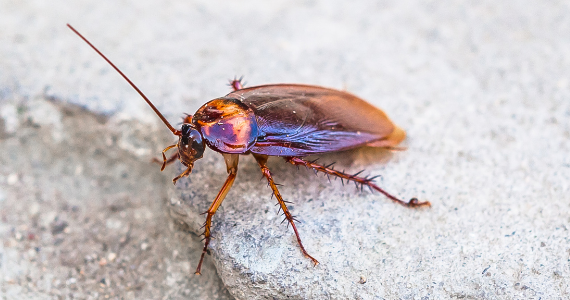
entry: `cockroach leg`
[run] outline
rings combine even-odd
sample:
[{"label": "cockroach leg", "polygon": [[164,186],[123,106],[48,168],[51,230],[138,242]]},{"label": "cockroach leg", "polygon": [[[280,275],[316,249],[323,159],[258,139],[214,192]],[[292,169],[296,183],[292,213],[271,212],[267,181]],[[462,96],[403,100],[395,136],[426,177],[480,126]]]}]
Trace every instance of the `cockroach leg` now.
[{"label": "cockroach leg", "polygon": [[161,166],[161,171],[163,171],[165,169],[166,165],[172,163],[177,157],[178,159],[178,154],[177,152],[176,157],[171,157],[168,159],[166,158],[165,153],[166,152],[171,149],[178,146],[175,144],[167,147],[162,151],[163,161],[162,168]]},{"label": "cockroach leg", "polygon": [[165,166],[167,166],[179,159],[179,153],[177,152],[175,153],[168,158],[165,163]]},{"label": "cockroach leg", "polygon": [[[167,159],[164,153],[178,145],[176,144],[166,147],[162,152],[163,159],[162,164],[161,171],[163,171],[167,165],[168,165],[175,161],[179,156],[179,154],[177,153],[173,154],[172,156]],[[157,158],[153,158],[154,163],[155,162],[160,163],[160,162]]]},{"label": "cockroach leg", "polygon": [[175,161],[179,158],[179,153],[177,152],[167,159],[166,160],[165,165],[164,164],[164,156],[162,161],[155,157],[151,159],[153,163],[157,163],[163,165],[164,165],[164,167],[161,167],[161,170],[165,169],[163,168],[169,165]]},{"label": "cockroach leg", "polygon": [[185,116],[183,118],[183,123],[188,123],[188,124],[192,123],[192,118],[193,116],[189,114],[185,114]]},{"label": "cockroach leg", "polygon": [[156,158],[152,158],[152,162],[162,164],[161,171],[163,171],[167,165],[171,164],[179,158],[179,153],[177,152],[175,153],[167,159],[165,155],[165,152],[178,145],[171,145],[162,151],[163,160],[162,161],[155,157]]},{"label": "cockroach leg", "polygon": [[238,80],[235,76],[233,80],[230,80],[230,81],[229,85],[232,87],[233,91],[236,91],[244,88],[245,83],[243,81],[243,76],[240,76],[240,77]]},{"label": "cockroach leg", "polygon": [[310,259],[311,259],[315,266],[319,264],[317,260],[307,253],[303,245],[300,237],[298,231],[294,222],[297,221],[294,216],[293,217],[286,205],[286,201],[284,201],[278,190],[277,185],[274,181],[271,174],[269,169],[266,164],[268,159],[268,155],[261,155],[253,154],[259,165],[263,174],[267,179],[270,186],[274,194],[277,199],[281,209],[286,219],[292,227],[296,236],[299,245],[303,254]]},{"label": "cockroach leg", "polygon": [[290,163],[297,166],[301,165],[326,174],[335,176],[341,178],[341,182],[344,179],[348,181],[352,181],[358,184],[365,185],[383,194],[391,200],[397,203],[407,207],[412,207],[431,206],[430,201],[420,202],[417,198],[413,198],[408,202],[401,200],[390,194],[372,182],[373,178],[360,177],[356,176],[362,172],[353,175],[342,172],[317,164],[313,161],[307,161],[297,157],[286,157],[285,160]]},{"label": "cockroach leg", "polygon": [[191,173],[193,166],[192,164],[191,166],[187,167],[187,169],[181,173],[181,174],[172,179],[174,186],[178,180],[183,177],[187,176]]},{"label": "cockroach leg", "polygon": [[201,274],[201,268],[205,254],[206,254],[211,237],[211,226],[212,218],[221,204],[232,186],[237,174],[237,170],[239,159],[239,154],[222,154],[225,160],[227,168],[228,176],[223,186],[210,206],[206,213],[207,215],[206,220],[204,224],[204,239],[205,243],[201,257],[195,273],[197,275]]}]

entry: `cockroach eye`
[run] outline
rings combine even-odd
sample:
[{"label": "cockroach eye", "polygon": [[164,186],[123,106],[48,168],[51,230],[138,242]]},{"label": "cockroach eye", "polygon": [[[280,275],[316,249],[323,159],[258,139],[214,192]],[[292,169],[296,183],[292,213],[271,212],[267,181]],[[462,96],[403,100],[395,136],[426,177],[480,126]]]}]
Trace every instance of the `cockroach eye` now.
[{"label": "cockroach eye", "polygon": [[183,124],[181,127],[181,136],[186,136],[187,138],[190,134],[190,131],[192,128],[190,124]]},{"label": "cockroach eye", "polygon": [[189,124],[183,124],[180,131],[181,132],[180,139],[180,145],[181,147],[188,146],[188,145],[193,142],[191,141],[196,139],[197,135],[201,141],[201,137],[199,133]]},{"label": "cockroach eye", "polygon": [[201,133],[196,130],[197,129],[192,129],[189,134],[189,137],[192,141],[192,149],[196,151],[196,152],[194,156],[196,159],[201,158],[205,149]]}]

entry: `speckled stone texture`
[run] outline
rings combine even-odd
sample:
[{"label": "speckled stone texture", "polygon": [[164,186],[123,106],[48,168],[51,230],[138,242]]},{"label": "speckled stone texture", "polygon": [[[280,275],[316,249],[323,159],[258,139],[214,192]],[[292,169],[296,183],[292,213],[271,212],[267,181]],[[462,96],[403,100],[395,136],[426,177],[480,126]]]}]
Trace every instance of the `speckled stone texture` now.
[{"label": "speckled stone texture", "polygon": [[[0,1],[0,177],[2,298],[76,298],[269,299],[431,299],[454,298],[497,299],[565,299],[570,289],[570,183],[570,5],[563,1],[490,1],[445,3],[434,1],[237,1],[144,1],[133,2],[59,1]],[[174,139],[143,101],[111,68],[64,26],[71,22],[128,74],[173,124],[208,100],[227,94],[226,80],[244,74],[248,85],[290,82],[344,88],[381,108],[408,133],[405,151],[391,153],[373,148],[322,156],[321,162],[337,162],[337,168],[383,175],[376,183],[398,196],[432,201],[431,209],[411,210],[394,204],[379,194],[355,189],[273,159],[268,163],[293,213],[300,218],[299,230],[307,250],[322,263],[315,268],[301,254],[291,229],[282,224],[273,198],[252,156],[241,157],[237,181],[214,218],[213,239],[202,277],[192,275],[200,256],[199,234],[205,211],[227,177],[221,155],[208,150],[191,175],[174,187],[168,181],[181,170],[171,166],[163,174],[149,161]]]}]

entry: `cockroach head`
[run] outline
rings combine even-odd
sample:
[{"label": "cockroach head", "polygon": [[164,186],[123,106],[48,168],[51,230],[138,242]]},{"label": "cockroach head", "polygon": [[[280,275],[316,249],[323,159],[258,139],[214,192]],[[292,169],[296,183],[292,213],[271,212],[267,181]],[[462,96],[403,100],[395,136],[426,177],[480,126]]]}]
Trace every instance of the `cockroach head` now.
[{"label": "cockroach head", "polygon": [[194,161],[203,157],[205,146],[203,140],[202,135],[192,124],[188,123],[184,123],[181,128],[180,133],[178,145],[178,151],[180,160],[182,164],[190,168],[193,166]]}]

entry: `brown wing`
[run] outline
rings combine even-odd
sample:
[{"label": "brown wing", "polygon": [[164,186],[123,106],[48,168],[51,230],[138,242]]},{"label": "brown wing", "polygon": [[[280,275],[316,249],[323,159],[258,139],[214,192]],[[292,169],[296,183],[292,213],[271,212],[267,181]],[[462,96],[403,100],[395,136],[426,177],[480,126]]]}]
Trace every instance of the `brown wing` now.
[{"label": "brown wing", "polygon": [[254,110],[260,133],[256,144],[251,148],[251,152],[261,154],[280,156],[304,156],[317,153],[330,152],[349,149],[367,145],[378,147],[386,147],[393,146],[400,142],[405,136],[404,132],[393,124],[384,112],[361,99],[349,93],[315,86],[281,84],[259,86],[243,89],[230,93],[225,97],[238,99]]}]

